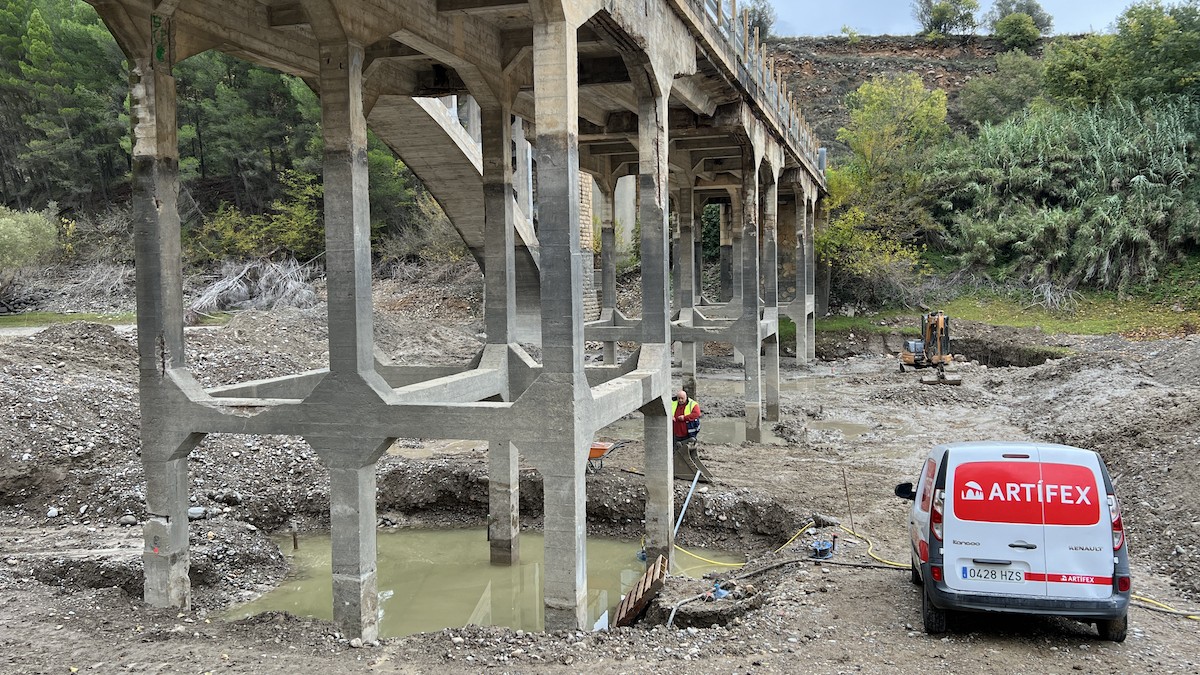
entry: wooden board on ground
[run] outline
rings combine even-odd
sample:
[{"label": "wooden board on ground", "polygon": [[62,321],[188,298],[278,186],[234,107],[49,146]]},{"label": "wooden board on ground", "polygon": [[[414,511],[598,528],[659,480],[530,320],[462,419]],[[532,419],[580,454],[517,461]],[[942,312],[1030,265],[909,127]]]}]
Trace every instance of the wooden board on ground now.
[{"label": "wooden board on ground", "polygon": [[644,610],[651,600],[658,594],[662,587],[668,570],[668,564],[666,558],[660,555],[623,599],[616,609],[613,625],[617,627],[632,625]]}]

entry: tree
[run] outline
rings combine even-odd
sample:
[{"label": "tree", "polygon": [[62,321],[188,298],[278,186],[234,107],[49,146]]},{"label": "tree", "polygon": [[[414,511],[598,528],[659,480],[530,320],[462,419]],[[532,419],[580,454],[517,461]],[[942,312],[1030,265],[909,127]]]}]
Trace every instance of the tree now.
[{"label": "tree", "polygon": [[926,154],[948,134],[946,92],[927,90],[915,74],[879,76],[867,82],[847,98],[851,121],[836,137],[850,147],[854,155],[828,174],[830,219],[817,235],[816,247],[821,260],[830,265],[840,287],[855,297],[843,299],[873,303],[908,301],[907,290],[918,268],[919,247],[938,226],[923,206],[926,201],[920,167]]},{"label": "tree", "polygon": [[1165,5],[1157,0],[1133,4],[1118,18],[1116,35],[1089,36],[1081,40],[1058,39],[1046,55],[1046,91],[1061,101],[1076,104],[1092,104],[1116,98],[1128,99],[1141,104],[1177,94],[1200,96],[1200,0],[1189,0],[1177,4]]},{"label": "tree", "polygon": [[1037,44],[1040,33],[1032,17],[1024,13],[1008,14],[995,25],[995,35],[1005,46],[1011,49],[1027,50]]},{"label": "tree", "polygon": [[50,207],[45,212],[15,211],[0,205],[0,305],[7,311],[13,311],[12,295],[21,271],[39,261],[57,247],[57,230]]},{"label": "tree", "polygon": [[995,35],[999,33],[998,25],[1002,20],[1011,15],[1021,13],[1029,16],[1041,34],[1048,35],[1053,31],[1053,17],[1043,9],[1037,0],[996,0],[992,8],[984,17],[985,23]]},{"label": "tree", "polygon": [[918,76],[912,73],[895,76],[876,76],[847,97],[851,120],[848,126],[838,130],[837,139],[848,144],[855,153],[855,161],[868,176],[879,176],[895,168],[911,166],[918,155],[948,135],[946,93],[941,90],[927,90]]},{"label": "tree", "polygon": [[773,26],[778,18],[770,0],[751,0],[747,9],[749,29],[752,36],[757,28],[760,39],[764,40],[773,34]]},{"label": "tree", "polygon": [[999,123],[1016,115],[1022,111],[1041,94],[1044,67],[1042,62],[1018,50],[997,56],[997,73],[974,78],[964,86],[960,93],[960,104],[966,119],[978,125]]},{"label": "tree", "polygon": [[1200,2],[1194,0],[1165,6],[1157,0],[1133,4],[1119,17],[1113,52],[1121,76],[1115,84],[1118,95],[1137,101],[1172,94],[1200,94]]},{"label": "tree", "polygon": [[923,33],[931,36],[942,36],[960,33],[965,34],[972,33],[978,25],[974,15],[979,9],[978,0],[912,0],[912,14],[922,28]]},{"label": "tree", "polygon": [[1113,55],[1114,35],[1091,35],[1082,39],[1060,38],[1054,41],[1047,50],[1045,57],[1044,89],[1047,95],[1063,103],[1079,105],[1086,105],[1106,100],[1112,96],[1119,74],[1114,67]]}]

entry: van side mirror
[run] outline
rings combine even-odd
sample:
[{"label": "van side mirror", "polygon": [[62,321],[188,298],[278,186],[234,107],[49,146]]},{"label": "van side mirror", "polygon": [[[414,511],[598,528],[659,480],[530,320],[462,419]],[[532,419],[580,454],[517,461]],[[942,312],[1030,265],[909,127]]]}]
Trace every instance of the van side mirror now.
[{"label": "van side mirror", "polygon": [[912,482],[906,482],[897,485],[895,489],[895,495],[903,499],[915,501],[916,497],[916,492]]}]

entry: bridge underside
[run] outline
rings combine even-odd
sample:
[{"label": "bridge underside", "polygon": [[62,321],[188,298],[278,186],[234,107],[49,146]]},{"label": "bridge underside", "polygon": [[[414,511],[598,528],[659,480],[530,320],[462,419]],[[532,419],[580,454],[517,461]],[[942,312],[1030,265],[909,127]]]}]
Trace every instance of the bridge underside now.
[{"label": "bridge underside", "polygon": [[[745,361],[747,426],[751,437],[764,419],[778,418],[779,316],[790,316],[798,325],[797,359],[812,358],[812,233],[823,188],[813,139],[744,26],[714,0],[406,0],[302,0],[91,0],[130,60],[142,446],[146,474],[145,601],[157,606],[188,607],[188,453],[209,433],[303,435],[329,468],[335,621],[350,638],[377,636],[375,469],[380,456],[397,437],[489,440],[491,557],[498,564],[519,559],[518,453],[543,474],[545,489],[545,628],[586,626],[585,458],[596,431],[633,411],[644,414],[647,554],[672,557],[674,504],[669,411],[672,342],[682,343],[685,382],[694,392],[696,346],[715,339],[734,343]],[[212,48],[300,76],[321,94],[329,335],[329,368],[287,377],[204,390],[191,375],[184,356],[174,64]],[[366,141],[369,122],[412,165],[449,212],[485,272],[487,344],[472,363],[458,369],[381,362],[374,353]],[[626,318],[616,311],[611,197],[617,178],[637,175],[643,316]],[[602,318],[585,326],[583,290],[593,262],[580,240],[580,171],[594,175],[602,191]],[[448,130],[445,165],[430,159],[422,114],[434,115],[426,97],[468,96],[478,107],[478,159]],[[722,255],[729,260],[729,298],[705,299],[699,294],[696,251],[703,205],[723,204]],[[543,358],[538,363],[518,345],[518,288],[534,293]],[[536,186],[536,233],[522,188],[522,147],[513,136],[530,139]],[[671,303],[669,215],[672,196],[678,212],[676,308]],[[606,363],[584,367],[584,339],[606,342]],[[641,346],[619,363],[613,343],[628,340]],[[780,267],[788,300],[780,298]]]}]

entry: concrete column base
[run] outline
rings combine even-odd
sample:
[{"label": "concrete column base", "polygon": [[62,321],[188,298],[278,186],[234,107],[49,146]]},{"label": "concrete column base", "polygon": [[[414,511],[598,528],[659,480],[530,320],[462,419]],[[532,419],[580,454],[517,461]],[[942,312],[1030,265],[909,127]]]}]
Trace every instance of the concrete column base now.
[{"label": "concrete column base", "polygon": [[375,570],[360,575],[332,574],[332,592],[334,616],[334,622],[347,639],[359,638],[366,643],[378,639],[378,622],[379,616],[378,603],[377,576]]},{"label": "concrete column base", "polygon": [[512,443],[505,441],[492,441],[489,445],[489,496],[490,514],[488,532],[490,559],[493,564],[510,565],[517,563],[520,559],[519,478],[518,453]]},{"label": "concrete column base", "polygon": [[333,621],[346,637],[371,641],[377,639],[379,614],[376,569],[376,465],[372,462],[364,466],[348,468],[334,466],[329,469],[333,587]]},{"label": "concrete column base", "polygon": [[815,323],[815,316],[811,314],[807,316],[806,327],[806,358],[809,363],[815,362],[816,358]]},{"label": "concrete column base", "polygon": [[662,554],[669,561],[673,560],[674,536],[674,464],[669,401],[661,400],[643,406],[646,488],[647,492],[645,517],[646,525],[644,545],[649,563]]},{"label": "concrete column base", "polygon": [[780,418],[780,364],[779,343],[776,335],[765,341],[764,371],[766,414],[766,420],[772,422],[778,422]]},{"label": "concrete column base", "polygon": [[151,540],[164,535],[170,528],[165,518],[151,517],[144,525],[147,547],[142,556],[144,571],[143,597],[145,602],[152,607],[190,609],[189,552],[185,550],[167,553],[160,548],[157,552],[149,545]]}]

